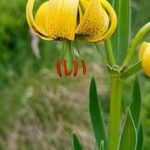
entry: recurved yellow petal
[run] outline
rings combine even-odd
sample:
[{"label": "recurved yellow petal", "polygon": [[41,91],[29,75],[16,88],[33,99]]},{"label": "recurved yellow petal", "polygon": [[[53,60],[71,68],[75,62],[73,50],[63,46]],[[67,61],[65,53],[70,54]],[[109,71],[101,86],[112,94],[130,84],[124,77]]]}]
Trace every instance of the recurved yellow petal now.
[{"label": "recurved yellow petal", "polygon": [[77,22],[77,16],[78,6],[79,0],[50,0],[50,5],[47,18],[46,25],[46,31],[51,37],[52,38],[57,39],[61,38],[70,40],[74,40],[75,36],[75,30]]},{"label": "recurved yellow petal", "polygon": [[77,34],[84,37],[90,42],[96,42],[104,40],[110,36],[114,31],[116,27],[117,20],[116,15],[113,9],[109,3],[105,0],[81,0],[81,2],[83,6],[85,9],[85,13],[76,31]]},{"label": "recurved yellow petal", "polygon": [[[42,21],[38,21],[37,20],[38,24],[39,25],[36,24],[33,16],[33,12],[31,11],[33,11],[33,7],[35,2],[35,0],[28,0],[26,8],[26,12],[27,20],[29,24],[29,25],[35,34],[45,40],[52,40],[45,32],[44,33],[42,28],[41,30],[41,23],[38,23],[41,22]],[[45,17],[44,15],[43,17]]]},{"label": "recurved yellow petal", "polygon": [[35,17],[35,22],[38,27],[39,27],[40,31],[41,31],[46,34],[45,29],[45,24],[48,11],[50,3],[51,2],[47,1],[42,4],[41,5],[38,10]]},{"label": "recurved yellow petal", "polygon": [[89,4],[81,21],[76,31],[77,34],[84,37],[86,39],[91,42],[91,41],[95,41],[93,40],[98,37],[102,37],[103,35],[107,30],[109,26],[109,19],[107,14],[103,8],[100,2],[100,0],[90,0],[89,3]]},{"label": "recurved yellow petal", "polygon": [[105,0],[100,0],[103,7],[106,11],[109,17],[109,21],[110,21],[109,27],[107,31],[103,36],[104,37],[97,38],[98,42],[100,38],[100,41],[102,39],[106,39],[110,37],[112,35],[116,28],[117,24],[117,17],[115,12],[111,5]]}]

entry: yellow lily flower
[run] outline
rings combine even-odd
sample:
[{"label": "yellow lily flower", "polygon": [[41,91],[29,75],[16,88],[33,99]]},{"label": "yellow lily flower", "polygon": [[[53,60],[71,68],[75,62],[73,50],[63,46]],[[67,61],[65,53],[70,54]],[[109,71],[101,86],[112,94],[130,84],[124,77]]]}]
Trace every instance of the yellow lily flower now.
[{"label": "yellow lily flower", "polygon": [[[36,15],[34,20],[33,13],[32,13],[35,0],[28,0],[26,10],[26,14],[28,22],[31,28],[34,32],[37,35],[43,39],[46,40],[63,39],[74,40],[75,36],[81,36],[86,39],[90,42],[96,42],[104,40],[111,36],[114,31],[115,30],[117,21],[115,13],[113,9],[110,5],[106,0],[80,0],[80,4],[78,0],[50,0],[43,3],[39,8],[36,14]],[[83,7],[85,12],[81,12]],[[78,15],[79,13],[80,18],[79,20]],[[77,10],[81,9],[81,11]]]},{"label": "yellow lily flower", "polygon": [[[28,0],[26,10],[27,22],[28,20],[29,25],[34,33],[41,38],[45,40],[63,40],[74,41],[76,37],[77,38],[80,37],[90,42],[97,42],[102,41],[106,39],[111,36],[114,31],[116,27],[117,21],[116,15],[113,9],[109,3],[105,0],[51,0],[43,2],[40,6],[36,13],[35,18],[33,15],[33,9],[35,1],[36,0]],[[57,66],[57,68],[60,68],[60,61]],[[69,67],[69,70],[71,70],[69,66],[67,62],[67,68]],[[60,73],[60,69],[58,70],[60,77]],[[86,71],[85,67],[83,70]]]},{"label": "yellow lily flower", "polygon": [[140,48],[140,50],[139,57],[142,63],[142,67],[146,75],[148,75],[150,78],[150,43],[148,42],[143,42]]}]

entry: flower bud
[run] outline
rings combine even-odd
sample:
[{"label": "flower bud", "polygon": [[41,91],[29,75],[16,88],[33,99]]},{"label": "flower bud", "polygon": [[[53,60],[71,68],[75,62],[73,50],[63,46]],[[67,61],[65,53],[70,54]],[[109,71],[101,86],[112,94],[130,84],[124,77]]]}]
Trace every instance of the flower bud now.
[{"label": "flower bud", "polygon": [[146,42],[143,42],[140,48],[139,57],[142,63],[142,67],[146,75],[148,75],[150,78],[150,43]]}]

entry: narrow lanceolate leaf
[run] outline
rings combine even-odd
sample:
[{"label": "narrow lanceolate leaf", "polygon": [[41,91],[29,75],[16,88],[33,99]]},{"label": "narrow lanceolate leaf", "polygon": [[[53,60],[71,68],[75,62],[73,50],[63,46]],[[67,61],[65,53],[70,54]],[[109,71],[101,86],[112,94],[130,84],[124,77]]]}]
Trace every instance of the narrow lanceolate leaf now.
[{"label": "narrow lanceolate leaf", "polygon": [[104,142],[103,139],[100,143],[100,150],[104,150]]},{"label": "narrow lanceolate leaf", "polygon": [[136,150],[136,133],[137,135],[136,130],[136,128],[135,128],[131,113],[129,109],[127,109],[126,119],[125,121],[124,128],[123,128],[120,141],[119,150]]},{"label": "narrow lanceolate leaf", "polygon": [[118,51],[118,47],[119,35],[119,12],[120,8],[119,10],[120,4],[120,0],[111,0],[117,16],[117,26],[116,30],[113,35],[111,39],[112,42],[112,46],[114,53],[115,58],[118,62],[117,58],[119,49]]},{"label": "narrow lanceolate leaf", "polygon": [[117,14],[118,20],[118,25],[116,30],[112,38],[112,43],[113,49],[115,56],[116,59],[119,64],[121,64],[124,58],[125,58],[126,52],[128,48],[129,42],[130,33],[131,23],[131,4],[130,0],[114,0],[114,8]]},{"label": "narrow lanceolate leaf", "polygon": [[138,127],[138,125],[140,114],[141,99],[140,88],[138,78],[136,75],[133,88],[132,98],[132,102],[130,108],[134,123],[136,128]]},{"label": "narrow lanceolate leaf", "polygon": [[78,138],[75,133],[73,133],[72,138],[72,150],[82,150],[82,146],[81,145]]},{"label": "narrow lanceolate leaf", "polygon": [[92,126],[92,127],[95,137],[98,149],[100,148],[100,142],[103,140],[106,148],[107,145],[106,135],[105,133],[104,124],[101,112],[101,110],[98,97],[97,92],[96,84],[94,78],[92,78],[90,86],[89,95],[89,110]]},{"label": "narrow lanceolate leaf", "polygon": [[143,150],[143,132],[142,125],[140,125],[138,129],[138,132],[137,139],[138,137],[137,142],[137,146],[136,150]]}]

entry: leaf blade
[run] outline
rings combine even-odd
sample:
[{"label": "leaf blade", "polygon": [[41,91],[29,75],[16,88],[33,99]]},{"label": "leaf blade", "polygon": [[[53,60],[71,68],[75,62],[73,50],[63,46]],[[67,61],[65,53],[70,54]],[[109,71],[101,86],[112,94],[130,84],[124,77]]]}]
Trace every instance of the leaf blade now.
[{"label": "leaf blade", "polygon": [[97,145],[98,148],[100,148],[100,143],[103,139],[105,145],[103,146],[107,147],[107,142],[105,130],[104,126],[104,122],[102,117],[101,110],[98,97],[97,92],[96,83],[94,78],[92,78],[90,86],[89,95],[89,110],[91,122],[93,131]]},{"label": "leaf blade", "polygon": [[134,123],[136,127],[137,128],[138,128],[140,113],[141,99],[140,85],[139,84],[138,78],[136,75],[134,82],[133,89],[132,98],[132,102],[130,106],[131,113],[134,121]]},{"label": "leaf blade", "polygon": [[136,138],[137,140],[136,135],[136,128],[135,128],[131,113],[128,107],[127,109],[126,118],[122,132],[120,141],[119,150],[135,150],[136,148],[136,140],[137,142]]},{"label": "leaf blade", "polygon": [[114,0],[114,8],[116,12],[118,19],[118,23],[117,28],[113,36],[112,37],[112,45],[115,57],[118,64],[121,65],[121,62],[122,64],[124,57],[125,59],[126,52],[129,46],[130,35],[131,31],[131,0]]},{"label": "leaf blade", "polygon": [[120,59],[118,60],[120,64],[121,64],[123,60],[125,57],[125,55],[129,46],[129,41],[131,29],[131,1],[129,0],[121,0],[120,3],[120,7],[119,22],[119,44],[118,48],[120,53],[118,54],[120,54],[119,57]]},{"label": "leaf blade", "polygon": [[138,130],[137,141],[137,146],[136,150],[142,150],[143,148],[143,132],[142,125],[140,125]]},{"label": "leaf blade", "polygon": [[104,150],[104,142],[103,139],[100,143],[100,150]]},{"label": "leaf blade", "polygon": [[82,150],[82,147],[78,138],[76,134],[74,132],[72,135],[72,150]]}]

